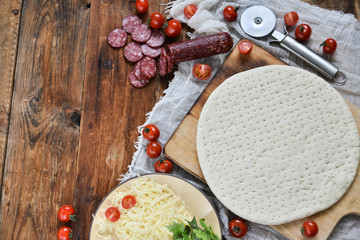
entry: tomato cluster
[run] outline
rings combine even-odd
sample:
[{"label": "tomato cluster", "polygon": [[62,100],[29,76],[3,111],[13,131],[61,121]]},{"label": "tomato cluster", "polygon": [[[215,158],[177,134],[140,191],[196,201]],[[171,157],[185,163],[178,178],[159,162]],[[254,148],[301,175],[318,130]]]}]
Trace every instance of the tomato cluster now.
[{"label": "tomato cluster", "polygon": [[[73,207],[69,205],[65,205],[61,207],[60,207],[57,214],[58,218],[61,222],[67,222],[71,221],[76,222],[76,218],[75,211]],[[57,238],[60,240],[68,240],[72,238],[72,230],[71,228],[67,226],[64,226],[60,228],[57,233]]]}]

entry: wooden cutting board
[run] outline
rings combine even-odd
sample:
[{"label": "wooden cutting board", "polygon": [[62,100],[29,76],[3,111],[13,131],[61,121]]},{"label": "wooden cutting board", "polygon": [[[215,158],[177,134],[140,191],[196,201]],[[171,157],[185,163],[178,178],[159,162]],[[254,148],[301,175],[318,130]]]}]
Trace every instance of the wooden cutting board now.
[{"label": "wooden cutting board", "polygon": [[[196,134],[197,124],[202,108],[210,94],[227,78],[237,73],[258,67],[269,65],[286,65],[286,64],[258,46],[254,45],[252,52],[248,56],[240,54],[236,46],[226,60],[223,65],[190,110],[164,148],[164,155],[197,177],[205,181],[197,158],[196,145]],[[326,239],[330,234],[337,222],[345,215],[351,213],[360,214],[360,167],[355,179],[348,191],[337,203],[330,208],[305,219],[312,219],[318,223],[320,231],[315,239]],[[280,232],[285,236],[291,239],[301,239],[300,228],[305,220],[301,219],[287,224],[272,226],[275,230]],[[357,107],[347,102],[354,116],[359,131],[360,133],[360,108]]]}]

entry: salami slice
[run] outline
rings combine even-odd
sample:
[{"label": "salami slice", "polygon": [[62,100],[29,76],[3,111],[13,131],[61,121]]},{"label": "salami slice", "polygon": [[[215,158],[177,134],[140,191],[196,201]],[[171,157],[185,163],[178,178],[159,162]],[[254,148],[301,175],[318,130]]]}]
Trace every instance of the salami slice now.
[{"label": "salami slice", "polygon": [[134,71],[132,71],[131,73],[130,71],[129,80],[130,84],[135,87],[140,88],[145,86],[149,81],[149,79],[140,79],[136,77]]},{"label": "salami slice", "polygon": [[134,68],[134,72],[135,76],[139,79],[149,79],[141,72],[140,65],[141,61],[137,62]]},{"label": "salami slice", "polygon": [[154,48],[159,47],[164,43],[165,39],[164,33],[162,31],[156,30],[152,30],[152,33],[150,39],[146,42],[148,46],[149,46]]},{"label": "salami slice", "polygon": [[149,40],[151,36],[151,30],[146,24],[142,24],[138,26],[132,31],[131,36],[134,41],[141,42],[145,42]]},{"label": "salami slice", "polygon": [[173,69],[174,63],[174,61],[171,55],[172,54],[166,51],[165,52],[165,56],[167,64],[167,74],[171,73]]},{"label": "salami slice", "polygon": [[125,30],[118,28],[110,32],[108,36],[108,43],[113,47],[118,48],[124,46],[127,42],[127,34]]},{"label": "salami slice", "polygon": [[154,48],[150,47],[146,44],[143,44],[141,47],[142,53],[145,55],[150,57],[155,58],[160,55],[161,51],[161,48]]},{"label": "salami slice", "polygon": [[161,52],[160,57],[158,63],[158,67],[160,76],[165,76],[167,73],[167,63],[164,53],[165,53],[165,49],[163,48],[161,48]]},{"label": "salami slice", "polygon": [[132,33],[134,29],[135,28],[140,25],[142,24],[142,20],[136,15],[130,15],[126,17],[125,17],[122,22],[122,28],[128,33]]},{"label": "salami slice", "polygon": [[146,56],[140,62],[140,67],[141,71],[146,77],[150,79],[156,75],[156,73],[157,69],[155,60],[153,58]]},{"label": "salami slice", "polygon": [[124,51],[124,55],[126,59],[132,62],[136,62],[143,58],[143,55],[141,49],[141,45],[138,43],[132,42],[128,44],[125,47]]}]

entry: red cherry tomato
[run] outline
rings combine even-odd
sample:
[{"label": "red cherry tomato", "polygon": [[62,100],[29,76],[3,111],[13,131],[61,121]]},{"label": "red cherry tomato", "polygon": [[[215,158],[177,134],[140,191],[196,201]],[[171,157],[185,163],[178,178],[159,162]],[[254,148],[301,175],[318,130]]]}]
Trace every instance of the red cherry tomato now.
[{"label": "red cherry tomato", "polygon": [[293,11],[291,12],[290,12],[284,15],[284,20],[286,25],[290,26],[294,26],[298,22],[299,18],[298,14],[294,11]]},{"label": "red cherry tomato", "polygon": [[312,238],[316,236],[318,232],[318,227],[316,223],[312,220],[309,220],[304,222],[302,227],[301,228],[301,232],[303,236],[310,238]]},{"label": "red cherry tomato", "polygon": [[168,160],[160,160],[156,162],[154,166],[154,170],[157,172],[165,173],[169,173],[171,172],[173,167],[172,163]]},{"label": "red cherry tomato", "polygon": [[165,17],[160,13],[156,12],[152,14],[151,13],[150,20],[150,26],[154,29],[160,29],[163,25],[165,21]]},{"label": "red cherry tomato", "polygon": [[332,39],[333,38],[329,38],[325,40],[320,46],[324,47],[323,48],[324,53],[330,54],[334,53],[337,47],[337,43],[336,40]]},{"label": "red cherry tomato", "polygon": [[299,24],[295,31],[295,37],[300,41],[306,41],[310,38],[311,34],[312,31],[310,26],[306,24]]},{"label": "red cherry tomato", "polygon": [[121,214],[119,210],[117,210],[119,209],[115,207],[111,207],[106,210],[105,215],[108,220],[112,222],[115,222],[119,220]]},{"label": "red cherry tomato", "polygon": [[246,223],[243,220],[236,218],[229,222],[229,230],[232,235],[233,236],[237,238],[241,238],[241,237],[245,236],[248,230]]},{"label": "red cherry tomato", "polygon": [[63,227],[62,227],[58,230],[57,235],[58,240],[70,240],[72,237],[72,232],[71,228],[70,228],[66,226],[65,226]]},{"label": "red cherry tomato", "polygon": [[239,9],[239,7],[234,8],[233,6],[227,6],[223,11],[223,15],[225,20],[229,22],[232,22],[236,20],[237,18],[237,12]]},{"label": "red cherry tomato", "polygon": [[136,200],[134,196],[130,195],[126,195],[122,200],[122,207],[125,209],[129,209],[133,207],[136,203]]},{"label": "red cherry tomato", "polygon": [[145,126],[142,133],[143,133],[143,135],[146,139],[150,141],[154,141],[157,140],[160,134],[160,132],[156,125],[152,124],[149,124]]},{"label": "red cherry tomato", "polygon": [[148,0],[136,0],[136,1],[135,5],[138,12],[141,13],[146,13],[149,7],[149,5]]},{"label": "red cherry tomato", "polygon": [[197,78],[201,80],[206,80],[210,78],[212,71],[210,66],[209,65],[197,63],[193,67],[193,75]]},{"label": "red cherry tomato", "polygon": [[251,42],[247,40],[241,40],[238,46],[238,48],[240,52],[240,53],[245,54],[249,54],[252,50],[253,46],[252,42]]},{"label": "red cherry tomato", "polygon": [[71,220],[72,221],[76,222],[76,218],[75,211],[73,207],[69,205],[65,205],[61,207],[60,207],[58,211],[58,219],[63,222],[67,222]]},{"label": "red cherry tomato", "polygon": [[156,141],[151,141],[147,146],[146,152],[149,157],[151,158],[155,158],[159,156],[160,156],[162,148],[160,144]]},{"label": "red cherry tomato", "polygon": [[188,5],[188,6],[184,8],[184,15],[188,18],[190,19],[196,12],[197,10],[197,6],[193,4],[192,4]]},{"label": "red cherry tomato", "polygon": [[178,20],[174,19],[173,19],[168,22],[168,26],[165,29],[165,33],[168,37],[172,37],[173,38],[179,36],[179,35],[181,32],[182,27],[180,22]]}]

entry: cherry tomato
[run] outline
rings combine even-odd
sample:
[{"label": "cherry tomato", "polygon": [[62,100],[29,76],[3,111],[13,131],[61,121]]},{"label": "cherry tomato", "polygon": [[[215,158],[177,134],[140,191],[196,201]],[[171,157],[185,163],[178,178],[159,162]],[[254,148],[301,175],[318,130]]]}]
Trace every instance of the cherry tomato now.
[{"label": "cherry tomato", "polygon": [[146,13],[149,7],[149,5],[148,0],[136,0],[136,1],[135,5],[138,12],[141,13]]},{"label": "cherry tomato", "polygon": [[143,135],[146,139],[150,141],[154,141],[157,140],[160,134],[160,132],[156,125],[152,124],[149,124],[145,126],[142,133],[143,133]]},{"label": "cherry tomato", "polygon": [[160,144],[156,141],[151,141],[147,146],[146,152],[149,157],[151,158],[155,158],[159,156],[160,156],[162,148]]},{"label": "cherry tomato", "polygon": [[333,38],[329,38],[325,40],[320,46],[324,47],[323,48],[324,53],[330,54],[334,53],[337,47],[337,43],[336,40],[332,39]]},{"label": "cherry tomato", "polygon": [[114,207],[110,207],[106,210],[105,215],[106,217],[109,221],[114,222],[118,221],[120,217],[121,214],[119,210],[117,209],[119,208]]},{"label": "cherry tomato", "polygon": [[229,222],[229,230],[232,235],[233,236],[237,238],[241,238],[241,237],[245,236],[248,230],[246,223],[243,220],[236,218]]},{"label": "cherry tomato", "polygon": [[70,228],[66,226],[65,226],[63,227],[62,227],[58,230],[57,235],[58,240],[70,240],[72,237],[72,232],[71,228]]},{"label": "cherry tomato", "polygon": [[229,22],[232,22],[236,20],[237,18],[237,12],[239,9],[239,7],[234,8],[233,6],[227,6],[223,11],[223,15],[225,20]]},{"label": "cherry tomato", "polygon": [[192,4],[188,5],[188,6],[184,8],[184,15],[188,18],[190,19],[196,12],[197,10],[197,6],[193,4]]},{"label": "cherry tomato", "polygon": [[241,40],[238,46],[238,48],[240,52],[240,53],[245,54],[249,54],[252,50],[253,46],[252,42],[251,42],[247,40]]},{"label": "cherry tomato", "polygon": [[299,18],[298,14],[294,11],[293,11],[291,12],[290,12],[284,15],[284,20],[286,25],[290,26],[294,26],[298,22]]},{"label": "cherry tomato", "polygon": [[173,19],[169,21],[167,27],[165,29],[165,34],[169,37],[173,37],[171,38],[177,37],[180,33],[182,28],[181,24],[178,20],[174,19]]},{"label": "cherry tomato", "polygon": [[134,196],[132,195],[126,195],[122,200],[122,207],[125,209],[129,209],[133,207],[136,203],[136,200]]},{"label": "cherry tomato", "polygon": [[302,227],[301,228],[301,232],[303,236],[310,238],[312,238],[316,236],[318,232],[318,227],[316,223],[312,220],[309,220],[304,222]]},{"label": "cherry tomato", "polygon": [[197,64],[194,65],[193,70],[193,75],[197,78],[202,80],[206,80],[210,78],[212,71],[210,66],[209,65],[197,63]]},{"label": "cherry tomato", "polygon": [[65,205],[61,207],[60,207],[58,211],[58,219],[63,222],[67,222],[71,220],[72,221],[76,222],[76,218],[75,211],[73,207],[69,205]]},{"label": "cherry tomato", "polygon": [[157,161],[154,166],[154,170],[157,172],[165,173],[169,173],[171,172],[173,167],[172,163],[168,160],[164,160],[160,159],[162,160]]},{"label": "cherry tomato", "polygon": [[295,37],[300,41],[306,41],[310,38],[311,34],[312,31],[310,26],[306,24],[299,24],[295,31]]},{"label": "cherry tomato", "polygon": [[151,13],[150,20],[150,26],[154,29],[160,29],[163,25],[165,21],[165,17],[160,13],[156,12],[152,14]]}]

